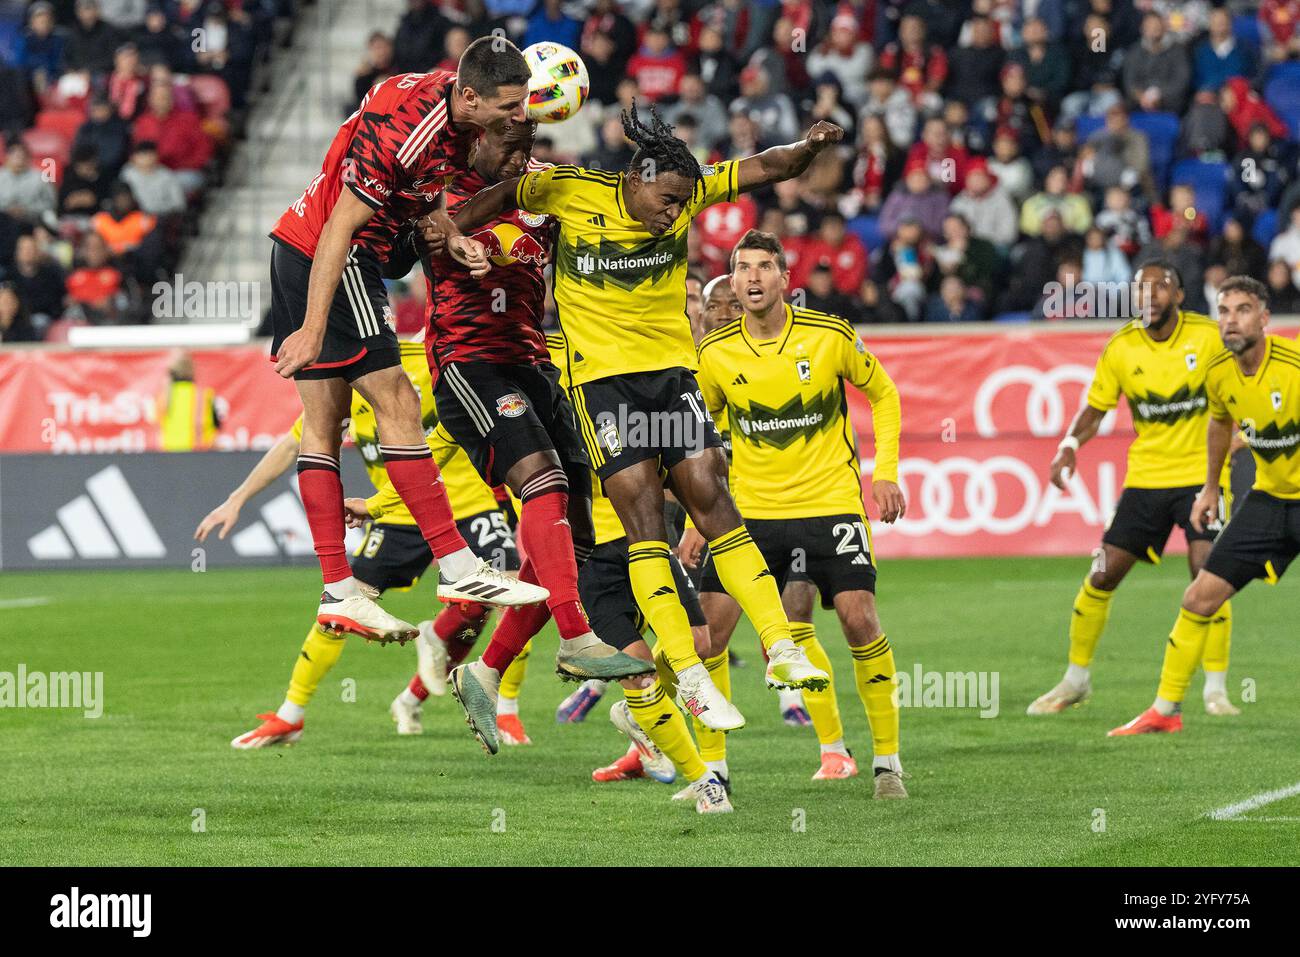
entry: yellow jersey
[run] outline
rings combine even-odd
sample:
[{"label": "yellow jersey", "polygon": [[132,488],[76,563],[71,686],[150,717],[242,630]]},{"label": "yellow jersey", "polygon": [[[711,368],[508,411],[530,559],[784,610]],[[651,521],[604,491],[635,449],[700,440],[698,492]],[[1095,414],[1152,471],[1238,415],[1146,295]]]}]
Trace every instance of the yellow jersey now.
[{"label": "yellow jersey", "polygon": [[[439,425],[430,373],[423,344],[416,342],[400,342],[401,364],[420,396],[422,420],[427,441],[438,464],[453,513],[457,520],[500,508],[492,491],[478,474],[466,454]],[[349,433],[363,459],[370,480],[377,492],[366,500],[372,517],[392,525],[416,525],[415,520],[389,481],[380,451],[377,423],[373,410],[357,391],[352,396]],[[293,436],[300,441],[302,433],[302,416],[293,425]]]},{"label": "yellow jersey", "polygon": [[516,187],[516,203],[524,212],[551,215],[560,223],[553,260],[553,293],[565,343],[564,355],[554,361],[565,370],[571,387],[610,376],[683,367],[694,370],[695,350],[686,309],[687,236],[692,218],[713,203],[735,200],[738,189],[736,160],[702,167],[703,176],[671,229],[661,236],[653,236],[625,212],[622,194],[624,175],[562,164],[522,175]]},{"label": "yellow jersey", "polygon": [[775,339],[755,340],[742,316],[715,330],[700,341],[698,381],[711,415],[726,412],[732,441],[733,493],[744,518],[772,519],[854,514],[865,517],[856,435],[849,416],[845,387],[846,380],[863,392],[870,401],[876,448],[874,479],[897,482],[901,417],[899,393],[887,372],[866,347],[850,323],[839,317],[786,304],[784,328]]},{"label": "yellow jersey", "polygon": [[1253,488],[1281,499],[1300,500],[1300,350],[1294,342],[1269,334],[1264,361],[1252,377],[1243,375],[1232,353],[1224,350],[1209,361],[1206,380],[1209,414],[1218,419],[1230,418],[1236,422],[1255,459],[1256,475]]},{"label": "yellow jersey", "polygon": [[1153,340],[1139,319],[1125,324],[1109,339],[1101,354],[1085,401],[1102,412],[1115,409],[1122,394],[1129,406],[1137,436],[1129,448],[1124,487],[1160,489],[1203,485],[1206,468],[1206,373],[1210,360],[1224,349],[1216,323],[1202,314],[1180,311],[1171,337],[1159,343]]}]

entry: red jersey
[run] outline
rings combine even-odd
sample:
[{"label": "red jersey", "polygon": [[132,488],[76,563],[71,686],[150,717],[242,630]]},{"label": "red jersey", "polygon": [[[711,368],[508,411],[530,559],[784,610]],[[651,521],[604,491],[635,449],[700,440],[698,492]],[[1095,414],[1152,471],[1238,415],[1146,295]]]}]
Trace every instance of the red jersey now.
[{"label": "red jersey", "polygon": [[[476,231],[471,237],[484,245],[494,267],[484,279],[477,279],[445,253],[430,258],[424,265],[429,294],[427,317],[426,347],[436,383],[439,367],[449,362],[480,361],[501,364],[533,364],[550,361],[542,326],[545,309],[544,268],[551,259],[554,227],[553,218],[516,209]],[[463,203],[482,189],[492,185],[473,169],[457,177],[447,188],[447,212],[453,216]],[[530,161],[526,171],[545,169],[551,164]]]},{"label": "red jersey", "polygon": [[312,258],[321,232],[344,186],[376,212],[354,235],[353,244],[361,246],[381,261],[387,260],[395,234],[403,224],[428,212],[452,176],[469,168],[479,131],[473,127],[455,128],[449,112],[455,73],[441,71],[427,74],[411,73],[393,76],[370,89],[356,112],[340,127],[326,155],[322,169],[300,197],[279,219],[270,234]]}]

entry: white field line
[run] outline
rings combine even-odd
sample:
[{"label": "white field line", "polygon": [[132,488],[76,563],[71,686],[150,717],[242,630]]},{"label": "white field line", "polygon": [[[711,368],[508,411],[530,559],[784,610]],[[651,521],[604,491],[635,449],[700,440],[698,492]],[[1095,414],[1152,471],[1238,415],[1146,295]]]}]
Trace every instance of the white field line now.
[{"label": "white field line", "polygon": [[38,596],[32,597],[0,600],[0,609],[34,607],[49,604],[51,601],[50,597]]},{"label": "white field line", "polygon": [[[1300,795],[1300,781],[1285,788],[1259,793],[1241,801],[1210,812],[1206,816],[1214,820],[1240,820],[1245,813],[1286,798]],[[1260,818],[1250,820],[1300,820],[1300,818]]]}]

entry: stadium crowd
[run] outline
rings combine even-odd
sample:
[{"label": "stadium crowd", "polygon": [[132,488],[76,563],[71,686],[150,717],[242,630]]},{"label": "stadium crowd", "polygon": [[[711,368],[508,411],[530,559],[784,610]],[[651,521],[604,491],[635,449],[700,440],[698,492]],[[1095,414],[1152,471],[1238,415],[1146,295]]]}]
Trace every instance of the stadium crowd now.
[{"label": "stadium crowd", "polygon": [[256,65],[267,57],[276,37],[287,38],[295,0],[39,0],[31,3],[0,2],[0,330],[0,341],[42,340],[71,322],[109,323],[150,321],[153,281],[171,274],[186,234],[194,228],[205,192],[219,179],[222,160],[240,132]]}]

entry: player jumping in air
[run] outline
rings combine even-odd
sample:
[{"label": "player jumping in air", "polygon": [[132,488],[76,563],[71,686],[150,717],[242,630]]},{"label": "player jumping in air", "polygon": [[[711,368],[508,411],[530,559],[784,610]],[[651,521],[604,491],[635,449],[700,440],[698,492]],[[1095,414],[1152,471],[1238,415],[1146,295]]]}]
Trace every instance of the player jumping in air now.
[{"label": "player jumping in air", "polygon": [[[471,43],[461,58],[457,73],[401,74],[376,85],[335,135],[320,173],[274,226],[271,267],[274,367],[281,376],[294,378],[303,403],[304,426],[298,461],[299,485],[325,582],[317,620],[322,626],[386,641],[415,638],[415,628],[380,609],[351,576],[344,549],[344,508],[338,461],[341,429],[355,387],[375,413],[388,475],[439,563],[439,598],[516,606],[545,600],[546,589],[505,576],[474,555],[460,535],[421,426],[419,401],[401,368],[396,335],[385,320],[389,310],[381,273],[401,224],[432,210],[448,176],[467,169],[480,131],[523,120],[529,70],[519,50],[495,36]],[[474,273],[488,269],[479,243],[456,236],[448,246]]]},{"label": "player jumping in air", "polygon": [[1219,285],[1217,297],[1218,328],[1225,348],[1206,362],[1205,381],[1208,415],[1205,483],[1190,506],[1191,525],[1199,533],[1218,517],[1222,468],[1231,443],[1234,422],[1252,452],[1257,466],[1254,486],[1223,529],[1184,595],[1179,614],[1165,646],[1160,683],[1153,705],[1127,724],[1108,732],[1112,737],[1182,730],[1181,704],[1198,663],[1208,656],[1207,644],[1214,639],[1215,620],[1231,597],[1257,577],[1275,584],[1300,550],[1300,351],[1293,342],[1266,333],[1269,317],[1267,287],[1251,277],[1232,276]]},{"label": "player jumping in air", "polygon": [[771,687],[824,687],[829,678],[793,643],[777,589],[727,490],[727,465],[720,438],[703,405],[692,371],[695,353],[685,310],[688,230],[694,216],[715,202],[734,201],[739,193],[801,174],[823,148],[842,139],[843,131],[825,121],[815,124],[804,141],[703,168],[652,108],[650,124],[641,123],[634,108],[623,115],[625,134],[638,147],[626,171],[614,173],[563,165],[532,172],[482,191],[462,206],[454,219],[455,229],[468,234],[512,209],[553,216],[559,222],[553,291],[566,346],[565,365],[580,429],[594,468],[627,533],[631,579],[637,603],[659,639],[686,707],[707,726],[721,732],[743,727],[744,717],[716,688],[695,650],[690,627],[674,582],[663,509],[665,487],[671,490],[709,542],[718,572],[751,619],[770,655],[766,679]]},{"label": "player jumping in air", "polygon": [[[806,574],[820,592],[824,608],[834,607],[852,654],[856,686],[870,725],[874,747],[874,797],[906,798],[899,752],[899,706],[894,696],[896,668],[892,648],[880,624],[875,601],[876,569],[865,508],[855,433],[847,411],[846,382],[860,390],[870,402],[876,452],[870,492],[883,521],[890,524],[905,514],[905,499],[897,481],[902,410],[897,389],[883,366],[866,348],[850,323],[840,317],[788,305],[783,298],[790,279],[784,251],[777,236],[751,229],[732,252],[731,283],[744,313],[703,338],[699,352],[699,382],[710,413],[726,412],[731,428],[737,505],[769,569],[782,586],[792,570]],[[857,765],[847,748],[833,685],[803,691],[821,746],[821,764],[813,779],[847,778],[857,774]],[[810,622],[791,622],[792,633],[813,664],[830,675],[831,663]],[[723,662],[737,615],[710,616],[710,663]],[[704,570],[701,598],[729,590],[714,556]],[[705,542],[689,531],[682,551],[692,563]],[[717,603],[705,603],[706,615],[727,610]]]},{"label": "player jumping in air", "polygon": [[[1158,563],[1174,526],[1181,527],[1187,542],[1189,571],[1194,579],[1204,565],[1217,533],[1192,521],[1192,507],[1206,470],[1206,375],[1211,358],[1223,350],[1217,326],[1208,317],[1180,309],[1184,294],[1179,274],[1171,265],[1157,261],[1144,264],[1135,275],[1139,315],[1110,337],[1099,358],[1091,386],[1050,467],[1051,481],[1060,489],[1077,467],[1077,449],[1096,435],[1106,413],[1116,407],[1122,394],[1130,407],[1137,436],[1130,447],[1124,489],[1090,571],[1075,598],[1069,626],[1068,668],[1060,683],[1028,705],[1028,715],[1053,715],[1087,699],[1091,693],[1091,663],[1109,615],[1113,593],[1138,561]],[[1229,603],[1215,610],[1205,653],[1204,707],[1210,715],[1238,715],[1225,693],[1232,620]]]}]

